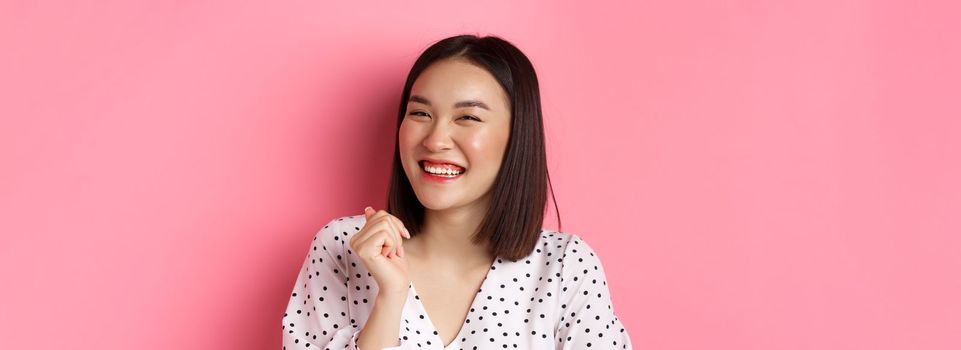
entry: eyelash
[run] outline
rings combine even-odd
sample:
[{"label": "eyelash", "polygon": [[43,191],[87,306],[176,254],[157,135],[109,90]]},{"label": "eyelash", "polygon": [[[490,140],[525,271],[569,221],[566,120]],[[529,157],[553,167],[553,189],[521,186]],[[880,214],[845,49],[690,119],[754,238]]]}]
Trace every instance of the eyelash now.
[{"label": "eyelash", "polygon": [[[480,122],[481,120],[478,118],[471,115],[465,115],[462,117],[467,117],[471,118],[476,121]],[[411,115],[419,115],[416,113],[420,113],[425,114],[424,112],[415,111],[417,112],[412,112],[408,114]]]}]

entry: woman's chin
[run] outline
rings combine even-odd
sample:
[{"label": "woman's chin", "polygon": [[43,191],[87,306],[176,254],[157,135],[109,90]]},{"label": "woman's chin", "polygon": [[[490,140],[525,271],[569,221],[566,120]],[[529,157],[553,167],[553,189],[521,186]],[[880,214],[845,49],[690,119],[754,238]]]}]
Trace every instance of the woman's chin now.
[{"label": "woman's chin", "polygon": [[421,201],[421,204],[427,209],[435,211],[445,210],[453,208],[456,206],[456,203],[448,201]]},{"label": "woman's chin", "polygon": [[459,198],[448,193],[431,193],[429,194],[422,194],[418,196],[418,198],[422,206],[427,209],[436,211],[449,209],[460,206]]}]

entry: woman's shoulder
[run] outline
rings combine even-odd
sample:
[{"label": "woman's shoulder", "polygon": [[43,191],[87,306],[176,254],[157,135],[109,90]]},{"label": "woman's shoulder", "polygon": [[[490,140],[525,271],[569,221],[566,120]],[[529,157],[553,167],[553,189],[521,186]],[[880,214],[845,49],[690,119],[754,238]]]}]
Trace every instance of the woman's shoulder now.
[{"label": "woman's shoulder", "polygon": [[538,244],[539,247],[562,254],[566,252],[574,246],[582,245],[586,245],[586,243],[577,233],[559,231],[547,228],[542,228]]},{"label": "woman's shoulder", "polygon": [[313,240],[322,244],[326,247],[332,246],[338,249],[342,249],[351,238],[355,234],[363,227],[366,222],[366,217],[362,214],[356,215],[334,217],[316,232]]},{"label": "woman's shoulder", "polygon": [[546,249],[556,255],[558,261],[567,265],[580,265],[591,264],[591,266],[600,265],[600,260],[595,250],[583,237],[578,234],[569,232],[562,232],[544,228],[546,229],[542,229],[540,240],[538,246]]}]

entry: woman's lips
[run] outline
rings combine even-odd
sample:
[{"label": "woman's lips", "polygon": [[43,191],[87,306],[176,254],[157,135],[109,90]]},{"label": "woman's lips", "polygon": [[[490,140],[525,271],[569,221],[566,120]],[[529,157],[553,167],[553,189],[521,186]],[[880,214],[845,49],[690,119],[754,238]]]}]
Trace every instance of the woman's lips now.
[{"label": "woman's lips", "polygon": [[421,170],[421,177],[428,181],[440,183],[449,183],[455,181],[460,178],[463,177],[466,171],[460,173],[456,175],[442,175],[434,174],[427,172],[423,164],[422,163]]},{"label": "woman's lips", "polygon": [[427,160],[423,160],[420,162],[422,167],[430,166],[433,167],[447,169],[451,169],[457,171],[464,172],[466,169],[463,167],[453,163],[449,163]]}]

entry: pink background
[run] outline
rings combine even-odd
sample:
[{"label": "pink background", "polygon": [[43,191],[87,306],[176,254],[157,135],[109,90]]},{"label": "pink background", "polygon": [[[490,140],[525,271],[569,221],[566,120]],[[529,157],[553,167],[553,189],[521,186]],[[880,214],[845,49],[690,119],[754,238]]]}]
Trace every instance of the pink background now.
[{"label": "pink background", "polygon": [[[541,79],[551,173],[566,232],[580,234],[598,251],[607,271],[615,308],[639,349],[961,349],[961,88],[959,6],[950,1],[672,1],[609,5],[588,1],[566,3],[403,1],[362,6],[343,1],[247,2],[4,1],[0,6],[0,279],[0,349],[279,349],[281,317],[312,235],[333,217],[360,214],[365,205],[384,206],[396,108],[404,77],[416,56],[434,40],[460,33],[497,34],[513,42],[530,56]],[[556,228],[552,207],[546,226]]]}]

